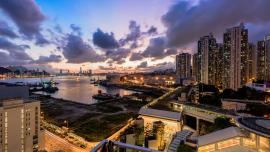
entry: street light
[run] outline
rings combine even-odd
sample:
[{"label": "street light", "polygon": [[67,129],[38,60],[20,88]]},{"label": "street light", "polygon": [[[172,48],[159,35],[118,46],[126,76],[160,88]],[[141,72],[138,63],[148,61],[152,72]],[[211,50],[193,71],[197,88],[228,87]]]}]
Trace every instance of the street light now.
[{"label": "street light", "polygon": [[68,128],[68,121],[66,120],[64,120],[64,122],[67,126],[66,127]]}]

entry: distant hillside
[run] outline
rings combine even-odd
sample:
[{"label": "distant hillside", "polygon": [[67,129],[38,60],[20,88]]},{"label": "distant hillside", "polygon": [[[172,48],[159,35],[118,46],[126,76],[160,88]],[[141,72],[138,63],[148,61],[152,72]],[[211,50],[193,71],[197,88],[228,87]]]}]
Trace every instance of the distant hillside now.
[{"label": "distant hillside", "polygon": [[0,67],[0,74],[2,74],[11,73],[12,71],[6,68],[2,67]]}]

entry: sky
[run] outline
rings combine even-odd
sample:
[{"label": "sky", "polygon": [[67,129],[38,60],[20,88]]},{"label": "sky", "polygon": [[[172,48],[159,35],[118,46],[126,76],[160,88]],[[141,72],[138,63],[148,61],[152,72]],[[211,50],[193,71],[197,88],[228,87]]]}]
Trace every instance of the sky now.
[{"label": "sky", "polygon": [[57,72],[61,69],[67,69],[73,72],[78,72],[81,66],[83,70],[91,69],[95,72],[108,72],[119,71],[124,72],[149,71],[170,68],[174,67],[175,56],[177,53],[186,52],[192,53],[196,52],[197,42],[199,38],[210,33],[214,34],[218,41],[222,42],[222,34],[226,29],[237,25],[243,21],[249,30],[249,41],[254,43],[259,40],[262,40],[266,34],[270,34],[270,0],[264,0],[149,0],[35,0],[0,0],[0,66],[19,65],[25,66],[29,68],[37,68],[46,70],[50,72]]}]

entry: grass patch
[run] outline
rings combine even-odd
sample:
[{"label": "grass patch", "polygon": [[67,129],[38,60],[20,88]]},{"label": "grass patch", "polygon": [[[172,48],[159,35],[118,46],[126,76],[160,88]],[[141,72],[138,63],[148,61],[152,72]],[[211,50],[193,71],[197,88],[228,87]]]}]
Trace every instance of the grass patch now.
[{"label": "grass patch", "polygon": [[105,113],[114,113],[124,110],[120,107],[111,105],[107,104],[108,105],[97,105],[97,109],[102,112]]},{"label": "grass patch", "polygon": [[101,120],[94,119],[89,121],[85,123],[82,123],[79,127],[74,130],[75,134],[76,134],[84,138],[88,141],[100,141],[107,138],[111,135],[116,132],[125,125],[126,125],[127,121],[135,115],[131,113],[122,113],[124,114],[119,114],[102,117]]}]

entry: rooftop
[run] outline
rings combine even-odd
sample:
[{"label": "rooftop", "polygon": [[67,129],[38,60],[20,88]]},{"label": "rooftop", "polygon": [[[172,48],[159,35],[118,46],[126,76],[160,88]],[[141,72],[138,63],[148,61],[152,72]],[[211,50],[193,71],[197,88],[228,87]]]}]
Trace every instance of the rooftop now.
[{"label": "rooftop", "polygon": [[211,111],[217,113],[219,113],[232,116],[237,116],[235,112],[233,111],[231,111],[217,107],[208,105],[201,104],[197,104],[189,102],[184,104],[186,106],[190,106],[206,110]]},{"label": "rooftop", "polygon": [[252,103],[265,104],[264,101],[260,100],[254,100],[240,99],[224,99],[225,98],[221,99],[222,102],[226,101],[224,102],[232,102],[247,103]]},{"label": "rooftop", "polygon": [[180,121],[181,115],[181,113],[177,112],[172,112],[163,110],[159,110],[147,108],[141,108],[139,112],[140,115],[149,116],[162,118],[171,120]]},{"label": "rooftop", "polygon": [[198,146],[202,146],[207,145],[221,141],[235,137],[245,136],[241,131],[239,128],[235,127],[230,127],[217,131],[201,136],[198,137]]},{"label": "rooftop", "polygon": [[257,134],[270,138],[270,119],[261,118],[255,117],[239,117],[237,120],[237,122],[240,126],[241,127]]}]

